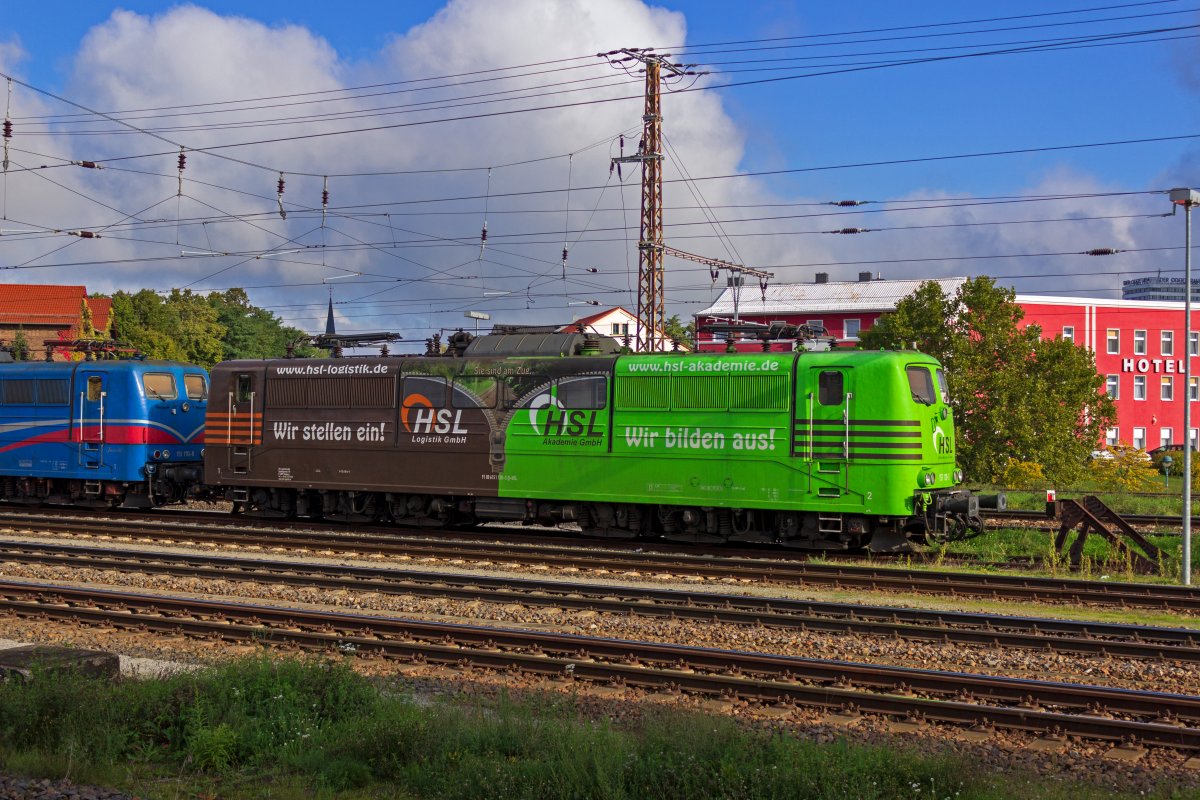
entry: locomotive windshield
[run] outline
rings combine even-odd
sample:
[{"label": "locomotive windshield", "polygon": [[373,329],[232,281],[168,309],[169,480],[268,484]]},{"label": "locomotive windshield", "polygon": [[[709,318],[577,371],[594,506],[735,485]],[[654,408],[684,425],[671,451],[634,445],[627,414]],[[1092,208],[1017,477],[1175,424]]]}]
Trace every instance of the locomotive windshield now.
[{"label": "locomotive windshield", "polygon": [[172,400],[177,398],[178,394],[174,378],[170,373],[144,373],[143,378],[143,386],[147,396],[162,400]]},{"label": "locomotive windshield", "polygon": [[950,400],[949,397],[948,386],[945,375],[944,370],[939,367],[935,372],[943,403],[949,404]]},{"label": "locomotive windshield", "polygon": [[932,378],[928,369],[922,366],[909,366],[906,370],[912,398],[916,402],[931,406],[936,399]]},{"label": "locomotive windshield", "polygon": [[203,400],[207,399],[208,394],[206,381],[203,375],[195,374],[185,374],[184,379],[186,393],[188,398],[192,400]]}]

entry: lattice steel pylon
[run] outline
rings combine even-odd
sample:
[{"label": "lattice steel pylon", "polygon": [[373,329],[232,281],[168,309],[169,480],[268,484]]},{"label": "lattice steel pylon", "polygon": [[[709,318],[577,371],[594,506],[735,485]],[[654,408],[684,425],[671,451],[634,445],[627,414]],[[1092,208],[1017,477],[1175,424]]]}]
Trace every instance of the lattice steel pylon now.
[{"label": "lattice steel pylon", "polygon": [[639,262],[636,349],[645,352],[661,350],[664,344],[665,302],[663,271],[664,251],[662,176],[663,155],[661,145],[661,82],[664,69],[672,76],[697,74],[687,70],[690,65],[673,64],[665,55],[653,54],[644,49],[626,49],[599,54],[614,64],[637,61],[645,67],[645,102],[643,118],[643,135],[636,155],[613,158],[614,164],[640,162],[642,171],[641,216],[639,243]]}]

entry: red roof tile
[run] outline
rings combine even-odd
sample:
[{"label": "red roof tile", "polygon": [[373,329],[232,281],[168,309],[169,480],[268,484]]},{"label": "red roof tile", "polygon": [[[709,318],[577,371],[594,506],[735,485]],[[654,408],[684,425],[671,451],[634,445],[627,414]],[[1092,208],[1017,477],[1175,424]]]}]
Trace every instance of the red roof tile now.
[{"label": "red roof tile", "polygon": [[[34,325],[74,326],[80,320],[82,304],[86,296],[86,287],[79,286],[21,284],[0,284],[0,326]],[[104,317],[107,322],[108,309],[104,309]]]}]

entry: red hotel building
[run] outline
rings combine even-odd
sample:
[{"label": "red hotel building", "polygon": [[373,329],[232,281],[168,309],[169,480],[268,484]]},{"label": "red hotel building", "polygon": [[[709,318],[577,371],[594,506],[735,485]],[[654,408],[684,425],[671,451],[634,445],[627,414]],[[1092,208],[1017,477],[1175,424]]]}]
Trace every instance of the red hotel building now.
[{"label": "red hotel building", "polygon": [[[1098,372],[1106,377],[1106,390],[1114,399],[1118,414],[1117,424],[1106,432],[1106,444],[1124,443],[1149,450],[1168,444],[1182,444],[1183,397],[1200,401],[1200,376],[1193,375],[1190,386],[1184,387],[1183,303],[1018,295],[1015,301],[1025,310],[1024,324],[1039,324],[1046,338],[1061,337],[1093,349]],[[737,315],[742,322],[774,322],[822,324],[841,346],[853,346],[862,331],[871,327],[881,314],[893,310],[899,300],[912,293],[923,280],[881,280],[862,272],[856,282],[831,282],[820,272],[815,283],[769,285],[764,295],[756,285],[741,288]],[[733,289],[728,287],[711,306],[696,314],[698,331],[711,322],[730,322],[733,315]],[[725,342],[702,332],[699,341],[699,350],[724,350]],[[946,295],[953,295],[966,278],[937,279]],[[1200,335],[1193,330],[1185,347],[1197,356]],[[761,343],[747,339],[737,344],[739,351],[761,350]],[[1191,446],[1197,447],[1197,427],[1190,431]],[[1193,424],[1200,423],[1200,413],[1193,413]],[[780,341],[777,350],[791,345]]]}]

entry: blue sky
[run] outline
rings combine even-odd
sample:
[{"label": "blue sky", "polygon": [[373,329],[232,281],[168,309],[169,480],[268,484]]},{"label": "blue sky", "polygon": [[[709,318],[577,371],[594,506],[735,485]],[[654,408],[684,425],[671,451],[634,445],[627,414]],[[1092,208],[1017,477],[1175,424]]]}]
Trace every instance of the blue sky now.
[{"label": "blue sky", "polygon": [[[13,4],[0,19],[0,66],[25,82],[97,108],[223,100],[454,73],[461,67],[508,66],[626,46],[675,47],[670,37],[686,28],[686,45],[743,42],[685,57],[722,65],[701,86],[780,74],[727,72],[766,57],[841,55],[837,63],[949,53],[931,48],[963,44],[965,28],[991,28],[968,41],[1002,49],[1056,37],[1200,25],[1200,3],[1011,2],[989,7],[949,3],[662,2],[663,16],[631,0],[612,5],[531,0],[489,7],[477,0],[426,2],[332,4],[294,1],[196,3],[210,14],[192,15],[197,47],[155,50],[182,9],[164,2]],[[955,60],[810,77],[665,97],[665,129],[678,147],[677,159],[693,176],[783,170],[804,172],[702,184],[709,205],[803,204],[849,198],[974,197],[1069,192],[1120,193],[1200,184],[1200,139],[860,168],[850,164],[1200,134],[1200,46],[1193,28],[1142,35],[1164,41]],[[904,253],[926,261],[883,266],[887,278],[992,272],[1024,292],[1076,291],[1112,297],[1119,280],[1096,272],[1174,268],[1183,254],[1150,249],[1175,243],[1178,225],[1124,220],[1166,209],[1165,198],[1134,196],[1011,211],[1003,228],[930,229],[864,242],[772,233],[771,225],[747,223],[745,244],[709,254],[776,266],[783,280],[811,280],[809,264],[844,263],[850,277],[865,263]],[[550,276],[507,273],[503,264],[470,264],[473,247],[381,264],[377,254],[342,255],[341,268],[417,282],[422,275],[441,275],[446,282],[424,285],[411,306],[366,308],[361,301],[340,310],[353,328],[417,327],[450,317],[453,300],[526,295],[525,303],[490,298],[499,315],[561,317],[582,301],[628,304],[628,247],[587,233],[565,236],[579,252],[615,277],[548,283]],[[377,165],[459,167],[562,155],[616,134],[618,117],[636,129],[641,106],[627,101],[617,110],[542,112],[514,120],[446,123],[435,133],[408,131],[386,146],[380,137],[334,137],[326,146],[245,148],[246,156],[320,174],[352,160],[356,171],[369,171],[366,153],[395,147]],[[89,287],[167,289],[200,278],[196,290],[258,285],[251,298],[310,328],[319,324],[318,289],[296,287],[258,263],[227,268],[222,285],[191,268],[98,270]],[[430,198],[480,191],[484,180],[470,174],[440,183],[432,178],[390,184],[334,182],[337,199],[387,203],[419,184]],[[613,193],[579,191],[571,197],[571,215],[549,223],[552,201],[522,230],[614,226]],[[84,158],[156,149],[155,142],[117,136],[50,140]],[[669,266],[671,310],[691,314],[710,296],[694,275]],[[566,163],[551,162],[540,172],[497,171],[490,189],[562,185]],[[886,219],[895,227],[997,222],[998,217],[960,210]],[[993,259],[1005,253],[1059,253],[1116,246],[1133,251],[1123,260]],[[605,148],[571,161],[570,180],[580,187],[604,183]],[[462,239],[480,226],[467,203],[457,223],[426,220],[412,231]],[[0,246],[0,263],[56,263],[48,245]],[[822,40],[745,41],[855,33],[830,46],[788,50],[754,49]],[[60,113],[63,107],[18,89],[17,107]],[[222,186],[246,188],[270,182],[245,172],[222,172]],[[47,216],[55,198],[47,196],[30,214],[44,228],[76,223]],[[561,248],[548,234],[527,250],[549,265]],[[139,205],[132,192],[157,190],[124,184],[111,205],[123,212]],[[212,250],[245,252],[274,246],[230,234],[237,247],[212,244]],[[228,59],[236,59],[248,83],[208,73]],[[1094,215],[1123,220],[1066,226],[1037,220]],[[196,147],[246,140],[246,135],[207,132]],[[489,204],[497,215],[530,207],[499,198]],[[251,20],[216,37],[216,27],[231,16]],[[958,26],[945,23],[1024,15],[1028,18]],[[66,280],[58,269],[14,278]],[[699,238],[679,246],[693,250],[725,243]],[[311,39],[286,39],[288,25],[306,29]],[[88,191],[118,191],[110,175]],[[77,219],[105,221],[96,204]],[[422,318],[415,307],[426,296],[437,300]],[[313,231],[293,229],[287,235],[315,243]],[[94,250],[108,262],[131,254]],[[193,198],[229,209],[231,199]],[[1108,10],[1045,16],[1108,5]],[[210,244],[217,225],[202,228]],[[127,24],[112,23],[119,7]]]}]

